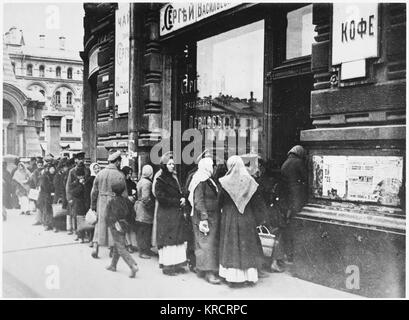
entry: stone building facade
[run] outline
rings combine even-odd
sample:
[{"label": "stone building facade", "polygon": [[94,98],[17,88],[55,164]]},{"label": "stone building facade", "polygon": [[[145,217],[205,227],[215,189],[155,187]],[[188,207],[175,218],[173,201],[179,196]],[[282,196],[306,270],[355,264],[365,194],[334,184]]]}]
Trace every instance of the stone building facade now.
[{"label": "stone building facade", "polygon": [[[228,130],[237,143],[242,135],[248,140],[239,154],[253,152],[255,140],[260,157],[279,166],[286,158],[288,150],[295,144],[301,144],[308,150],[309,182],[308,203],[293,221],[295,240],[295,274],[301,278],[361,295],[379,297],[402,297],[405,291],[405,205],[406,59],[406,4],[317,4],[251,3],[246,4],[200,3],[131,3],[127,9],[127,18],[123,19],[124,6],[108,3],[84,4],[84,51],[81,55],[84,62],[84,148],[90,161],[106,162],[109,149],[121,149],[136,173],[144,163],[151,163],[150,152],[165,132],[171,133],[173,150],[184,148],[189,143],[174,135],[177,125],[183,130],[194,128],[205,134],[204,129],[214,129],[214,147],[221,146],[228,153],[225,142],[231,136],[219,133],[218,129]],[[127,52],[129,57],[128,100],[124,113],[116,95],[119,57],[123,58],[123,44],[119,40],[124,22],[129,21]],[[178,168],[182,181],[191,165],[181,164]],[[353,272],[359,272],[360,286],[348,281]]]},{"label": "stone building facade", "polygon": [[42,123],[40,127],[40,149],[42,154],[49,153],[58,156],[63,149],[77,151],[82,149],[82,91],[83,65],[78,53],[65,49],[65,37],[59,37],[59,48],[47,48],[45,36],[40,34],[37,47],[25,46],[23,33],[15,28],[11,28],[4,36],[5,45],[15,78],[20,87],[44,97],[44,107],[42,113]]}]

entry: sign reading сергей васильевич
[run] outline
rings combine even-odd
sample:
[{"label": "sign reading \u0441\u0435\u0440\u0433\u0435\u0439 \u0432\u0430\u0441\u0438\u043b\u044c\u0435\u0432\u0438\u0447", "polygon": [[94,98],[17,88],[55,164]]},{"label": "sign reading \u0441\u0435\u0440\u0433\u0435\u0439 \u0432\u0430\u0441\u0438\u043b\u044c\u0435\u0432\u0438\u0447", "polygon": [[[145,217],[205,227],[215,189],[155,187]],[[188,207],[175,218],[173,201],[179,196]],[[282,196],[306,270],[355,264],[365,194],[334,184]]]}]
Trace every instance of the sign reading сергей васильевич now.
[{"label": "sign reading \u0441\u0435\u0440\u0433\u0435\u0439 \u0432\u0430\u0441\u0438\u043b\u044c\u0435\u0432\u0438\u0447", "polygon": [[242,3],[230,3],[208,2],[196,2],[194,3],[169,3],[163,6],[160,12],[160,36],[163,36],[185,27],[193,24],[201,20],[211,16],[239,5]]}]

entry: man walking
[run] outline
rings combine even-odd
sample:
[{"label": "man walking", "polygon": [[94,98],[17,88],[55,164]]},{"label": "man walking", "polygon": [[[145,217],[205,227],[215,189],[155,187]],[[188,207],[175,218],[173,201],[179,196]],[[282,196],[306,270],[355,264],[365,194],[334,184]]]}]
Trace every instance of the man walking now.
[{"label": "man walking", "polygon": [[[124,174],[120,171],[121,159],[121,152],[117,151],[108,156],[109,165],[104,169],[98,173],[94,181],[91,193],[91,209],[97,212],[98,220],[95,228],[93,241],[94,243],[94,250],[91,257],[98,258],[98,254],[99,246],[109,246],[112,250],[113,246],[112,235],[106,222],[107,210],[107,203],[116,196],[112,188],[113,184],[120,183],[126,184]],[[128,194],[126,188],[122,193],[123,197],[127,198]]]}]

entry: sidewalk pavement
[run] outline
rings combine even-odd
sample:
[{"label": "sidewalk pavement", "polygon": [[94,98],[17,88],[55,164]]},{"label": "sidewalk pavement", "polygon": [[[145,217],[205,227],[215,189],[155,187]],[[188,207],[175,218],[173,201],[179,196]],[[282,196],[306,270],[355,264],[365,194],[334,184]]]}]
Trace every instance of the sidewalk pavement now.
[{"label": "sidewalk pavement", "polygon": [[139,258],[137,252],[133,255],[139,266],[139,271],[135,279],[128,278],[129,270],[126,264],[120,259],[116,274],[105,269],[110,262],[107,249],[102,249],[100,253],[100,259],[93,259],[90,254],[92,250],[87,243],[83,244],[74,241],[74,236],[63,232],[44,231],[43,226],[33,226],[34,216],[19,215],[16,210],[9,210],[7,221],[3,222],[3,298],[90,298],[169,299],[294,299],[361,299],[361,297],[295,278],[288,274],[282,273],[270,273],[269,277],[260,279],[256,286],[241,288],[230,288],[224,284],[218,285],[211,285],[191,272],[173,277],[163,275],[158,266],[157,257],[148,260]]}]

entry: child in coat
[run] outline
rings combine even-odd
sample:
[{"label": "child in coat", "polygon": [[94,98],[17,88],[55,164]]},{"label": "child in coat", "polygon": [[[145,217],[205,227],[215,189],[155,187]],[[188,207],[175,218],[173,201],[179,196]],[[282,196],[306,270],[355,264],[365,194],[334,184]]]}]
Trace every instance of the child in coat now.
[{"label": "child in coat", "polygon": [[130,254],[126,249],[126,232],[128,231],[133,219],[135,219],[135,215],[132,203],[129,199],[122,197],[122,194],[125,189],[125,183],[117,181],[119,182],[112,184],[112,190],[115,194],[115,197],[108,202],[107,207],[107,211],[106,222],[111,232],[114,244],[112,261],[110,266],[108,266],[106,270],[115,271],[120,257],[126,262],[131,270],[130,278],[134,278],[138,269],[137,264]]}]

